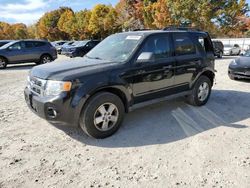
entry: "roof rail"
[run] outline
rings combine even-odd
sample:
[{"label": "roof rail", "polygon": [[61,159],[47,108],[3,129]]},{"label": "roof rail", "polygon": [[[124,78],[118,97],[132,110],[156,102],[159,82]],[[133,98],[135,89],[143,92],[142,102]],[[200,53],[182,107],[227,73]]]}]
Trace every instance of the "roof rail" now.
[{"label": "roof rail", "polygon": [[201,30],[197,28],[187,27],[172,26],[167,26],[169,27],[166,27],[162,30],[167,31],[175,30],[190,31],[201,31]]},{"label": "roof rail", "polygon": [[152,29],[133,29],[135,30],[131,30],[134,31],[147,31]]}]

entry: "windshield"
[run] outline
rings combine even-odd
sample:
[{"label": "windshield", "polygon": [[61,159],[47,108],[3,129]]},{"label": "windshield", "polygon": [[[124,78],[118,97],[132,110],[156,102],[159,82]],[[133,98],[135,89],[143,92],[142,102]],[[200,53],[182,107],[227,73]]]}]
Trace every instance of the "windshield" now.
[{"label": "windshield", "polygon": [[232,46],[228,44],[225,44],[224,47],[228,48],[232,48]]},{"label": "windshield", "polygon": [[138,35],[136,35],[125,33],[127,34],[115,34],[108,37],[100,43],[94,48],[85,56],[88,58],[105,60],[113,62],[123,62],[127,60],[133,52],[141,40],[142,36]]},{"label": "windshield", "polygon": [[0,49],[4,49],[9,47],[15,43],[17,42],[15,41],[11,41],[13,42],[10,42],[6,44],[1,47],[0,48]]},{"label": "windshield", "polygon": [[73,43],[72,46],[83,46],[89,41],[77,41]]}]

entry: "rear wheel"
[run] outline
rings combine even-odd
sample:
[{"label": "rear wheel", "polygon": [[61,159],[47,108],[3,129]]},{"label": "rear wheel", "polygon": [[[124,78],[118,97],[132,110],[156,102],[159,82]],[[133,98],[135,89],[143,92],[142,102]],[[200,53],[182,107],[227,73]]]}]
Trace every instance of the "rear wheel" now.
[{"label": "rear wheel", "polygon": [[5,69],[7,66],[7,60],[5,58],[1,57],[0,58],[0,69]]},{"label": "rear wheel", "polygon": [[50,55],[42,55],[38,64],[44,64],[48,63],[52,61],[52,59]]},{"label": "rear wheel", "polygon": [[191,93],[188,97],[188,103],[195,106],[201,106],[206,104],[209,98],[211,93],[211,89],[212,85],[210,79],[206,76],[201,76],[196,82]]},{"label": "rear wheel", "polygon": [[123,103],[119,97],[111,93],[106,92],[102,92],[93,96],[87,103],[81,114],[80,119],[80,126],[85,133],[92,137],[99,139],[108,137],[114,134],[119,128],[123,120],[124,115],[125,111]]}]

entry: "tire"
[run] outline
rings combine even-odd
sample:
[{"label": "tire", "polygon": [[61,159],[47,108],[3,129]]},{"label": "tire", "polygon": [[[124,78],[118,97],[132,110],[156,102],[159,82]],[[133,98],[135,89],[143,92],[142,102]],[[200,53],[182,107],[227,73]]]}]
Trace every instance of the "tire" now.
[{"label": "tire", "polygon": [[[102,93],[98,93],[89,99],[82,111],[79,121],[80,126],[83,131],[88,135],[95,138],[100,139],[102,139],[110,136],[114,134],[120,127],[122,123],[124,116],[125,110],[124,105],[120,98],[117,96],[111,93],[105,92],[100,92]],[[109,111],[110,108],[110,113]]]},{"label": "tire", "polygon": [[5,58],[1,57],[0,58],[0,69],[5,69],[7,66],[8,62]]},{"label": "tire", "polygon": [[217,57],[221,59],[223,56],[223,52],[220,52],[218,56]]},{"label": "tire", "polygon": [[[196,82],[192,90],[190,95],[188,96],[187,101],[190,104],[194,106],[201,106],[206,104],[209,99],[211,92],[212,83],[211,83],[210,79],[206,76],[201,76]],[[202,90],[201,92],[201,88],[204,88],[203,92]]]},{"label": "tire", "polygon": [[42,55],[39,62],[36,64],[44,64],[48,63],[52,61],[52,59],[50,55],[44,54],[46,55]]},{"label": "tire", "polygon": [[238,52],[240,53],[236,54],[239,56],[241,53],[241,51]]}]

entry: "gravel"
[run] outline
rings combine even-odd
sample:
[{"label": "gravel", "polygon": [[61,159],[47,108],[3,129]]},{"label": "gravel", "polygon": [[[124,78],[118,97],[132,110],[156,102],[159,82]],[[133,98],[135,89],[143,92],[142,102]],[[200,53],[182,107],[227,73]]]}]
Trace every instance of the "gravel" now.
[{"label": "gravel", "polygon": [[136,110],[127,115],[121,129],[112,137],[102,140],[95,140],[84,135],[80,129],[76,129],[64,127],[55,127],[48,123],[31,112],[25,104],[23,93],[26,82],[26,76],[33,65],[12,66],[0,72],[0,187],[235,187],[246,188],[250,187],[250,82],[230,80],[227,75],[227,67],[232,58],[226,57],[220,60],[216,60],[216,82],[210,100],[206,106],[198,108],[187,105],[181,98],[152,105]]}]

